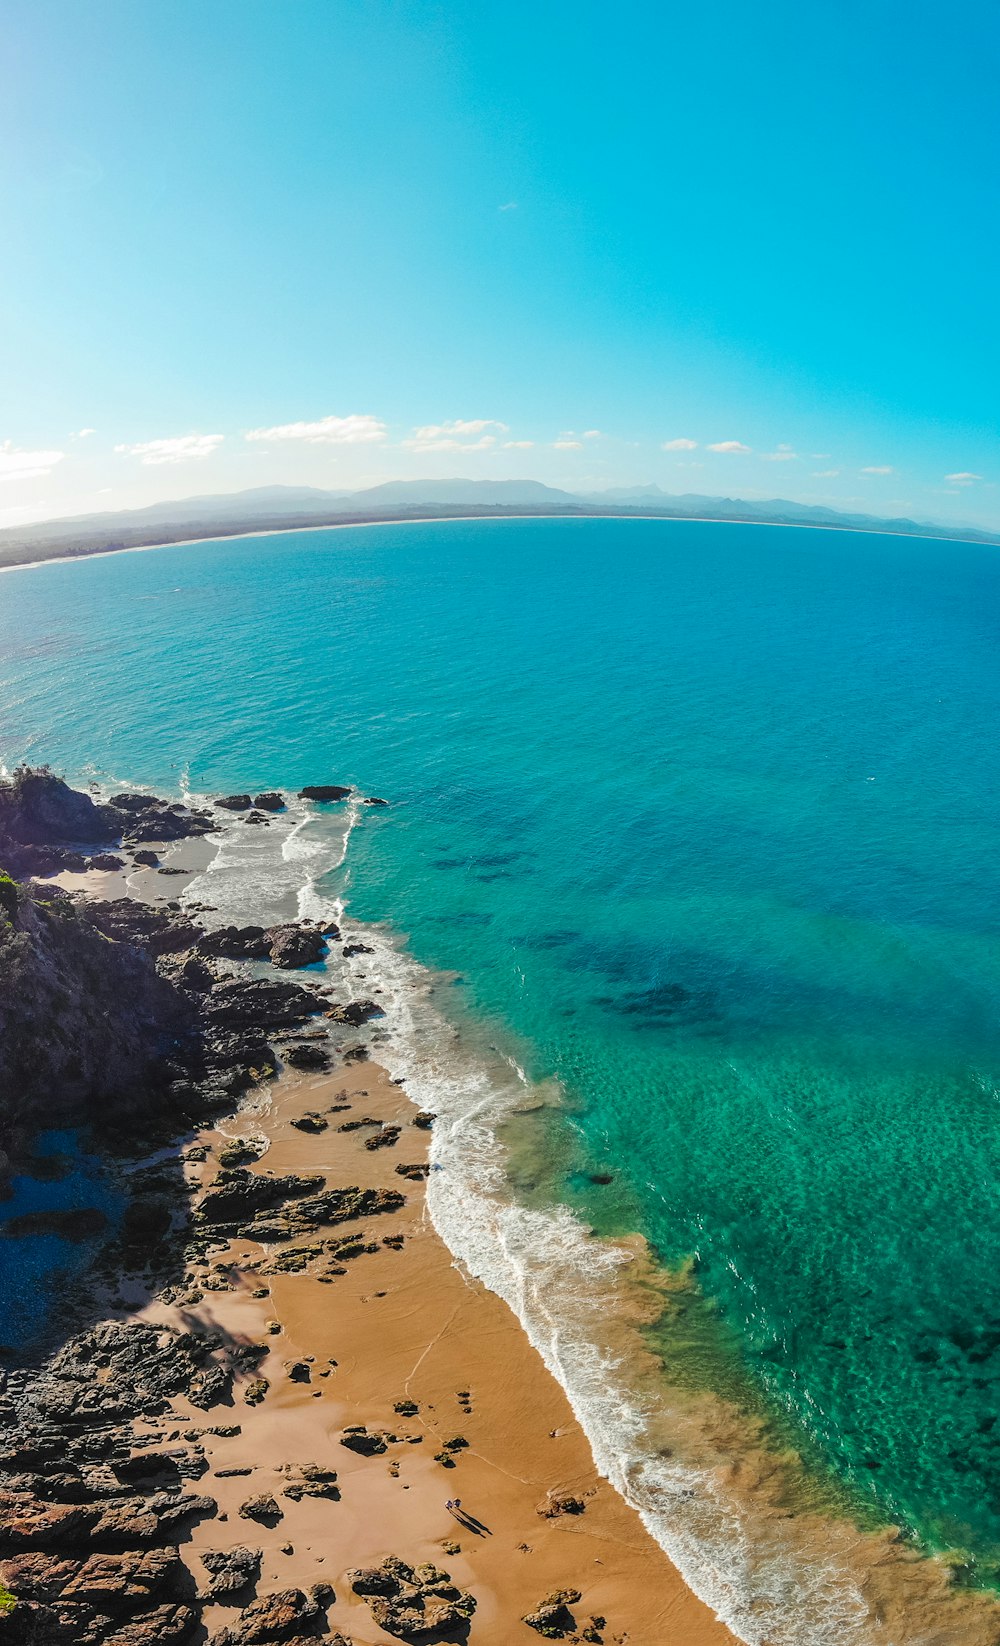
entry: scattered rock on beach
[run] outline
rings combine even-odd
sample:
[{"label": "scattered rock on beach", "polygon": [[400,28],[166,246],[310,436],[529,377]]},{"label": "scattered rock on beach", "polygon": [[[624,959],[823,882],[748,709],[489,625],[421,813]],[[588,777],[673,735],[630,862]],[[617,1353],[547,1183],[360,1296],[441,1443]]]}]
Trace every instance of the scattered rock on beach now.
[{"label": "scattered rock on beach", "polygon": [[158,868],[160,864],[160,860],[158,855],[155,851],[148,849],[141,849],[133,852],[133,862],[135,865]]},{"label": "scattered rock on beach", "polygon": [[283,1513],[275,1498],[270,1493],[261,1493],[246,1500],[239,1508],[239,1517],[265,1524],[275,1523],[283,1518]]},{"label": "scattered rock on beach", "polygon": [[239,1545],[227,1551],[201,1550],[200,1559],[211,1577],[206,1592],[206,1598],[216,1600],[239,1595],[259,1579],[262,1559],[262,1551]]},{"label": "scattered rock on beach", "polygon": [[260,810],[274,812],[284,809],[285,805],[284,795],[276,791],[268,791],[256,795],[253,800],[254,807]]},{"label": "scattered rock on beach", "polygon": [[273,1642],[287,1642],[291,1646],[303,1646],[306,1639],[316,1639],[323,1621],[321,1604],[296,1587],[261,1597],[242,1610],[236,1622],[211,1636],[210,1646],[267,1646]]},{"label": "scattered rock on beach", "polygon": [[579,1515],[584,1513],[586,1506],[584,1500],[568,1492],[557,1490],[549,1492],[537,1509],[537,1513],[544,1518],[551,1519],[566,1515]]},{"label": "scattered rock on beach", "polygon": [[543,1599],[533,1611],[522,1618],[524,1622],[545,1638],[559,1639],[576,1632],[576,1624],[569,1607],[579,1602],[582,1597],[580,1591],[573,1589],[557,1590]]},{"label": "scattered rock on beach", "polygon": [[378,1566],[349,1570],[347,1578],[355,1592],[367,1600],[374,1622],[388,1633],[405,1640],[428,1639],[467,1626],[476,1608],[475,1597],[452,1583],[449,1573],[428,1564],[415,1567],[390,1554]]},{"label": "scattered rock on beach", "polygon": [[252,804],[251,796],[247,794],[238,794],[217,798],[213,804],[219,808],[234,811],[248,811]]}]

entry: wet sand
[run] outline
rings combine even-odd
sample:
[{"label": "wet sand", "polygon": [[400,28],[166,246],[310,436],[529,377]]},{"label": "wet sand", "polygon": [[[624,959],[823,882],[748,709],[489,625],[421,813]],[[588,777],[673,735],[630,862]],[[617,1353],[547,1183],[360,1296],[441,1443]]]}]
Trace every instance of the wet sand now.
[{"label": "wet sand", "polygon": [[[254,1170],[322,1172],[331,1184],[401,1189],[407,1196],[403,1209],[315,1236],[358,1237],[378,1248],[337,1264],[324,1252],[301,1273],[267,1274],[282,1246],[262,1247],[243,1236],[191,1271],[194,1286],[210,1285],[199,1302],[151,1305],[142,1316],[181,1326],[192,1321],[271,1346],[267,1359],[236,1389],[235,1410],[213,1409],[212,1424],[240,1423],[238,1437],[202,1436],[210,1468],[196,1487],[219,1500],[220,1517],[202,1522],[182,1552],[201,1588],[206,1578],[198,1551],[246,1544],[264,1551],[259,1592],[328,1581],[335,1589],[329,1624],[357,1642],[389,1641],[344,1578],[347,1568],[374,1563],[387,1554],[443,1566],[478,1601],[470,1637],[486,1646],[538,1638],[520,1620],[554,1589],[579,1589],[583,1599],[571,1608],[580,1630],[597,1616],[602,1640],[645,1646],[723,1646],[734,1637],[689,1590],[633,1511],[595,1471],[589,1446],[560,1389],[501,1299],[461,1273],[425,1215],[423,1183],[402,1178],[394,1167],[426,1160],[428,1133],[414,1125],[415,1107],[379,1067],[360,1062],[317,1078],[286,1074],[268,1089],[272,1107],[264,1115],[245,1114],[202,1140],[212,1145],[208,1160],[187,1167],[195,1182],[215,1177],[217,1151],[232,1135],[269,1137],[270,1147]],[[282,1497],[297,1468],[311,1463],[338,1470],[340,1500]],[[343,1428],[354,1423],[400,1436],[380,1455],[361,1457],[338,1443]],[[402,1127],[397,1145],[372,1151],[363,1144],[374,1128],[340,1132],[341,1122],[368,1116]],[[239,1505],[263,1491],[276,1496],[283,1518],[270,1528],[239,1517]],[[205,1427],[207,1417],[180,1399],[159,1432]],[[348,1102],[318,1135],[296,1130],[292,1118]],[[585,1504],[582,1514],[543,1515],[551,1492],[567,1492]],[[478,1533],[459,1524],[445,1506],[453,1497],[484,1526]],[[247,1405],[244,1390],[259,1375],[271,1385],[260,1405]],[[465,1438],[451,1469],[435,1459],[446,1441]],[[210,1630],[234,1618],[236,1610],[219,1605],[205,1613]],[[295,1361],[307,1363],[308,1383],[288,1376]],[[418,1405],[412,1416],[393,1410],[403,1400]],[[385,1237],[402,1237],[401,1249],[383,1244]]]}]

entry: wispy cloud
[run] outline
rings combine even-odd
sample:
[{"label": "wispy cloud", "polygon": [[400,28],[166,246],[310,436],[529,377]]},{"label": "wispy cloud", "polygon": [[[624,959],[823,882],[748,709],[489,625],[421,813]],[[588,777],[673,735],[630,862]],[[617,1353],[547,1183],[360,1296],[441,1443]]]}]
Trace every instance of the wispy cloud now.
[{"label": "wispy cloud", "polygon": [[513,211],[518,209],[518,202],[514,201],[509,201],[499,206],[498,209],[501,213]]},{"label": "wispy cloud", "polygon": [[711,444],[708,448],[711,452],[723,454],[749,454],[752,448],[736,440],[729,440]]},{"label": "wispy cloud", "polygon": [[530,440],[516,440],[514,441],[507,441],[503,443],[503,449],[532,449],[535,443]]},{"label": "wispy cloud", "polygon": [[772,462],[781,462],[794,461],[798,459],[798,455],[790,445],[780,443],[773,452],[759,454],[762,460]]},{"label": "wispy cloud", "polygon": [[[400,443],[404,448],[418,452],[445,451],[467,452],[490,449],[496,445],[497,435],[509,432],[507,425],[497,420],[487,419],[462,420],[456,419],[437,424],[417,427],[411,436]],[[498,434],[488,433],[495,429]],[[476,440],[469,437],[480,436]]]},{"label": "wispy cloud", "polygon": [[249,441],[302,441],[308,443],[353,445],[380,442],[386,439],[387,429],[383,420],[369,414],[350,414],[342,417],[330,415],[314,421],[300,421],[247,431],[244,438]]},{"label": "wispy cloud", "polygon": [[946,481],[958,486],[967,486],[983,479],[981,475],[968,471],[953,473],[945,476]]},{"label": "wispy cloud", "polygon": [[204,459],[210,456],[225,439],[222,434],[206,435],[192,434],[186,436],[160,439],[141,443],[115,445],[115,453],[137,457],[145,465],[158,465],[179,463],[190,460]]},{"label": "wispy cloud", "polygon": [[665,451],[692,451],[697,449],[698,442],[685,437],[680,437],[664,441],[661,448]]},{"label": "wispy cloud", "polygon": [[0,482],[38,478],[48,474],[66,455],[60,450],[23,450],[16,448],[10,440],[0,443]]},{"label": "wispy cloud", "polygon": [[578,450],[582,449],[582,441],[572,438],[560,437],[552,443],[554,449],[561,450]]},{"label": "wispy cloud", "polygon": [[862,468],[859,472],[866,475],[877,476],[884,476],[893,474],[895,472],[892,466],[882,465],[870,465]]},{"label": "wispy cloud", "polygon": [[70,438],[74,440],[84,439],[92,436],[97,432],[95,428],[86,427],[71,433]]},{"label": "wispy cloud", "polygon": [[812,476],[814,478],[835,478],[839,476],[841,472],[838,468],[821,471],[815,471]]},{"label": "wispy cloud", "polygon": [[585,440],[593,440],[603,438],[603,432],[597,429],[590,429],[583,432],[582,438]]}]

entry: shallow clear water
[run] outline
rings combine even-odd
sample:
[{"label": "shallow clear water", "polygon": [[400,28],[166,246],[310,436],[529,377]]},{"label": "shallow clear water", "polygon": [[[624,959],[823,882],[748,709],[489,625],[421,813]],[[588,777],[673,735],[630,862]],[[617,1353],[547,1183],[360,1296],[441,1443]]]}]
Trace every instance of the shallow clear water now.
[{"label": "shallow clear water", "polygon": [[[997,824],[1000,562],[991,548],[864,535],[722,525],[594,520],[425,524],[297,534],[123,555],[0,576],[1,758],[46,760],[72,774],[212,791],[342,780],[391,799],[391,810],[362,812],[348,854],[350,913],[405,933],[416,960],[461,973],[461,1013],[536,1078],[561,1082],[574,1146],[554,1145],[556,1192],[604,1229],[641,1228],[671,1265],[690,1257],[718,1317],[684,1376],[730,1384],[744,1374],[814,1463],[934,1546],[972,1550],[984,1572],[1000,1557],[1000,1139],[996,1087],[1000,1063],[1000,829]],[[607,1169],[615,1183],[597,1189],[586,1173]]]}]

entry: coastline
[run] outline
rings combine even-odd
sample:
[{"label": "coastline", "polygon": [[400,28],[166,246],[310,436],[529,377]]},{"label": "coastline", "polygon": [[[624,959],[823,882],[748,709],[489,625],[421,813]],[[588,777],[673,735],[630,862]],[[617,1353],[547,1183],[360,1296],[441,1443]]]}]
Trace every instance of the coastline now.
[{"label": "coastline", "polygon": [[[790,1507],[786,1464],[726,1401],[658,1387],[659,1422],[635,1421],[660,1372],[642,1334],[664,1294],[641,1241],[595,1242],[569,1213],[529,1218],[503,1194],[491,1120],[459,1085],[460,1116],[449,1115],[448,1082],[438,1062],[413,1059],[414,1041],[394,1043],[393,996],[436,987],[432,975],[404,956],[404,972],[390,979],[384,951],[370,947],[343,972],[349,999],[371,990],[388,1011],[363,1031],[372,1062],[346,1062],[318,1080],[289,1073],[257,1089],[247,1108],[200,1134],[193,1148],[213,1150],[205,1168],[188,1149],[193,1176],[206,1180],[231,1133],[269,1136],[260,1171],[333,1170],[341,1182],[400,1186],[395,1164],[420,1161],[427,1134],[412,1127],[414,1103],[442,1110],[432,1138],[431,1226],[420,1180],[404,1182],[409,1205],[398,1215],[404,1249],[381,1246],[389,1216],[358,1232],[362,1247],[334,1277],[321,1272],[330,1258],[313,1251],[303,1268],[262,1277],[246,1230],[223,1251],[197,1257],[181,1294],[164,1307],[136,1294],[115,1311],[117,1319],[220,1332],[227,1343],[268,1346],[267,1319],[279,1319],[278,1346],[262,1369],[272,1389],[244,1420],[237,1388],[237,1415],[252,1447],[240,1462],[231,1436],[218,1446],[198,1413],[179,1407],[166,1439],[195,1433],[208,1467],[257,1469],[260,1454],[280,1497],[281,1479],[312,1462],[358,1474],[363,1530],[349,1518],[350,1561],[393,1555],[450,1567],[433,1518],[454,1490],[497,1533],[478,1496],[504,1503],[519,1482],[506,1544],[479,1539],[455,1556],[454,1580],[478,1600],[474,1639],[533,1638],[504,1608],[508,1592],[529,1608],[545,1597],[535,1580],[582,1592],[581,1618],[607,1616],[610,1640],[773,1643],[994,1646],[999,1638],[995,1597],[958,1588],[948,1562],[925,1558],[892,1527],[864,1534],[848,1520]],[[392,1425],[399,1397],[454,1415],[458,1392],[468,1387],[474,1397],[452,1430],[470,1441],[453,1470],[427,1466],[426,1442],[344,1464],[330,1417],[329,1396],[336,1394],[340,1424]],[[192,913],[204,908],[206,860],[241,875],[219,848],[241,836],[235,819],[224,835],[186,841],[162,851],[167,882],[154,870],[62,875],[60,884],[107,898],[129,892],[169,907],[179,890]],[[305,1496],[301,1534],[282,1519],[263,1582],[306,1581],[300,1546],[312,1556],[339,1523],[308,1519],[339,1506]],[[376,1152],[332,1121],[303,1135],[292,1124],[295,1108],[319,1111],[346,1089],[364,1115],[400,1126],[402,1141]],[[238,1546],[260,1540],[224,1496],[248,1479],[242,1474],[204,1479]],[[196,1550],[234,1547],[216,1517],[195,1529],[181,1556],[202,1583]],[[565,1570],[596,1539],[628,1579],[620,1591],[602,1573]],[[580,1496],[583,1514],[556,1516],[551,1543],[538,1505],[553,1489]],[[298,915],[321,913],[312,876],[330,865],[297,860]],[[338,1623],[358,1640],[384,1640],[349,1596]],[[420,1503],[419,1547],[386,1546],[388,1527],[408,1529],[414,1503]],[[339,1360],[321,1387],[289,1375],[289,1366]],[[344,939],[379,944],[384,935],[337,912]],[[495,1204],[464,1179],[471,1164],[496,1176]],[[546,1239],[572,1233],[565,1272],[553,1268]],[[589,1389],[564,1352],[579,1347],[595,1357]],[[308,1578],[344,1591],[343,1574],[321,1570]],[[410,1393],[436,1365],[445,1381],[427,1385],[422,1399]],[[482,1272],[482,1251],[496,1246],[501,1271]],[[287,880],[281,888],[285,918],[296,903]],[[275,1433],[287,1452],[294,1437],[297,1456],[277,1456]],[[654,1615],[628,1611],[651,1597]],[[537,1409],[546,1416],[541,1428],[523,1419]],[[290,836],[307,822],[292,811]],[[546,1558],[528,1562],[522,1542]],[[602,1405],[615,1421],[602,1430]]]},{"label": "coastline", "polygon": [[955,543],[981,547],[996,547],[1000,545],[980,537],[968,538],[932,533],[890,531],[877,528],[827,523],[734,518],[722,515],[702,516],[593,512],[581,511],[570,513],[519,511],[503,514],[428,514],[415,517],[411,514],[391,515],[311,525],[278,526],[218,533],[187,538],[168,538],[156,542],[80,551],[76,554],[56,555],[34,560],[17,561],[0,565],[0,574],[38,568],[46,565],[79,563],[80,561],[174,547],[209,545],[236,540],[381,526],[486,522],[490,523],[534,519],[579,521],[603,519],[657,523],[734,525],[866,535],[929,542]]},{"label": "coastline", "polygon": [[[388,1639],[343,1577],[346,1569],[374,1564],[389,1554],[442,1567],[477,1601],[471,1637],[487,1646],[536,1637],[522,1619],[555,1591],[580,1592],[570,1611],[573,1622],[553,1638],[599,1639],[611,1646],[733,1646],[735,1637],[685,1582],[638,1514],[596,1466],[590,1442],[566,1395],[507,1302],[456,1260],[429,1215],[421,1169],[434,1133],[421,1126],[406,1081],[373,1061],[339,1063],[333,1070],[312,1076],[286,1068],[238,1110],[186,1140],[183,1155],[193,1208],[217,1173],[220,1151],[240,1139],[267,1142],[254,1174],[323,1173],[328,1185],[406,1191],[405,1207],[344,1231],[363,1247],[331,1273],[330,1257],[315,1249],[304,1266],[282,1269],[282,1247],[243,1234],[188,1262],[181,1295],[167,1302],[125,1282],[106,1318],[220,1335],[228,1342],[267,1344],[270,1353],[241,1379],[247,1389],[260,1376],[271,1386],[257,1405],[235,1389],[236,1437],[202,1429],[206,1415],[181,1396],[147,1432],[152,1445],[195,1432],[208,1466],[198,1485],[218,1503],[218,1514],[195,1526],[180,1555],[200,1591],[206,1582],[200,1552],[251,1546],[263,1553],[258,1593],[330,1582],[336,1595],[326,1614],[333,1637],[374,1644]],[[221,842],[209,836],[160,850],[168,881],[154,867],[53,876],[61,888],[104,899],[130,896],[159,905],[190,887],[219,855]],[[340,1499],[281,1496],[288,1477],[314,1462],[337,1471]],[[374,1456],[359,1456],[338,1443],[350,1424],[419,1436]],[[262,1492],[276,1496],[282,1519],[263,1525],[240,1517],[240,1505]],[[393,1147],[365,1148],[374,1128],[337,1129],[368,1117],[401,1133]],[[444,1506],[454,1496],[487,1528],[482,1534],[465,1532]],[[204,1609],[208,1629],[238,1626],[238,1606],[219,1604]],[[437,1459],[444,1441],[457,1435],[467,1441],[447,1468]],[[583,1512],[547,1512],[565,1494]],[[420,1410],[404,1419],[393,1409],[398,1401],[414,1401]],[[297,1128],[303,1115],[324,1117],[321,1130]],[[415,1178],[399,1178],[397,1164],[417,1166]],[[288,1374],[295,1365],[312,1368],[306,1380]]]}]

